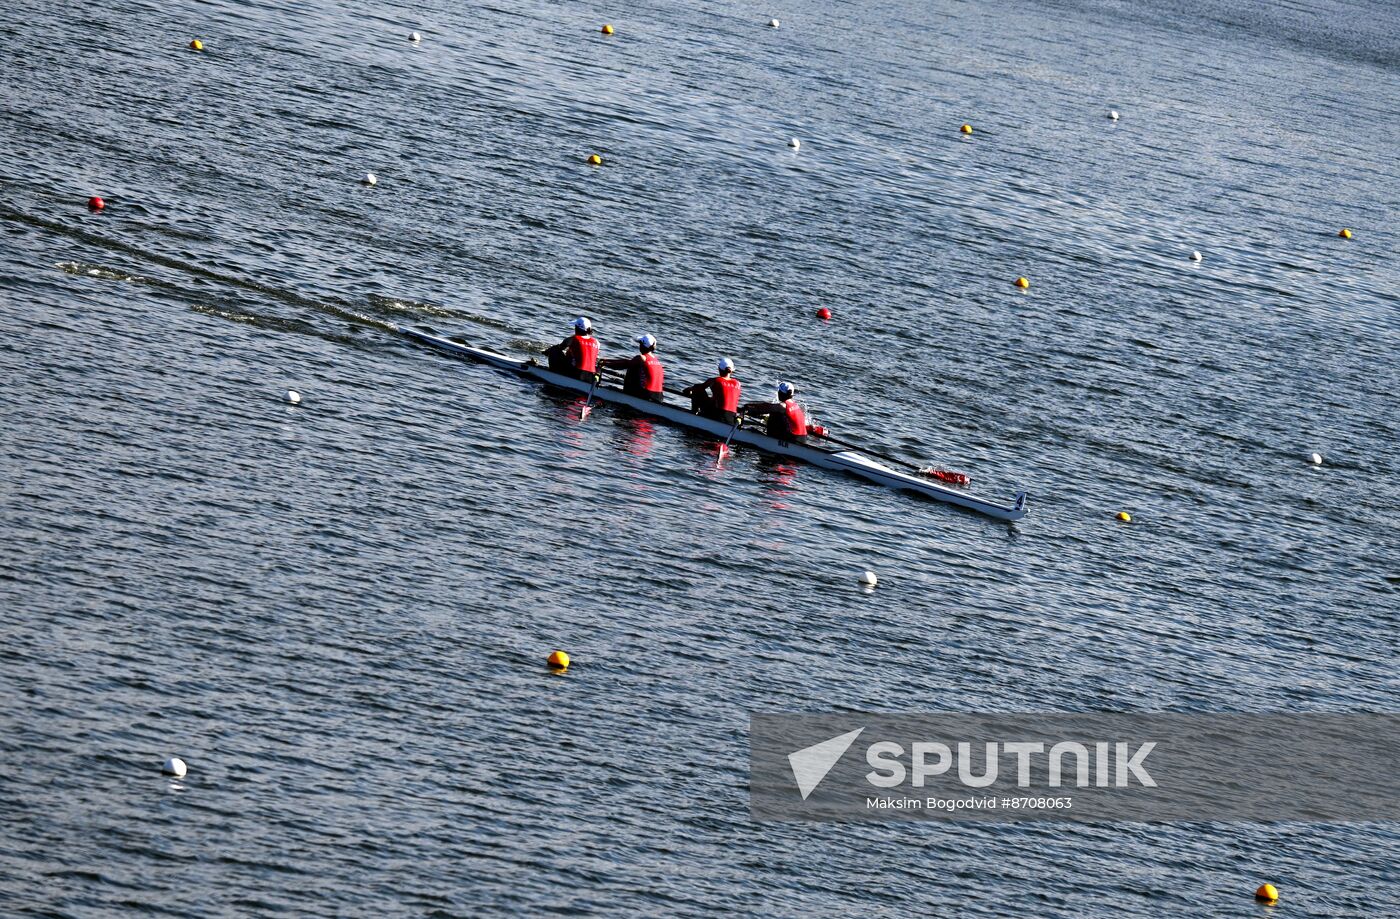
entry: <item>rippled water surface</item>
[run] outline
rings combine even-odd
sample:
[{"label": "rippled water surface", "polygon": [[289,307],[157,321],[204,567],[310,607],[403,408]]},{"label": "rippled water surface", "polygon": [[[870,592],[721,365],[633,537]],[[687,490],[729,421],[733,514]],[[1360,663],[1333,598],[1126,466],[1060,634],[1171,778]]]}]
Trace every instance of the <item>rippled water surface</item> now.
[{"label": "rippled water surface", "polygon": [[[1272,879],[1288,916],[1397,915],[1400,836],[1388,825],[756,825],[747,818],[747,726],[751,711],[1396,710],[1399,544],[1400,12],[1387,0],[1326,0],[1317,4],[1058,2],[596,4],[80,4],[12,0],[0,22],[0,373],[4,436],[0,464],[0,913],[62,915],[627,913],[1262,916],[1249,892]],[[717,469],[713,441],[602,408],[581,424],[576,403],[499,372],[422,350],[391,332],[404,323],[521,355],[559,337],[577,313],[593,315],[608,354],[653,331],[674,384],[698,381],[722,353],[734,356],[751,395],[796,378],[813,413],[842,437],[971,475],[975,492],[1000,500],[1029,490],[1032,514],[1013,527],[744,449]],[[554,647],[575,658],[562,677],[542,666]],[[190,763],[183,782],[158,774],[170,754]]]}]

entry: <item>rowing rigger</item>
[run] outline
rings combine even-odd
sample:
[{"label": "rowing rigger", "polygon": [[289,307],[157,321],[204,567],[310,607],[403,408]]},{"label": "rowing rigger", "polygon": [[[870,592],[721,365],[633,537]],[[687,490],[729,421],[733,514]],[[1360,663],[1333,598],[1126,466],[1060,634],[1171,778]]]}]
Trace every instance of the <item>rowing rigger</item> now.
[{"label": "rowing rigger", "polygon": [[746,444],[775,455],[800,459],[823,468],[838,470],[894,489],[916,493],[1001,520],[1016,521],[1027,515],[1027,492],[1019,492],[1010,505],[987,500],[904,473],[852,450],[831,450],[812,445],[788,443],[758,432],[697,415],[684,408],[634,397],[619,390],[553,372],[531,361],[514,358],[406,327],[396,326],[397,331],[411,339],[450,354],[471,359],[557,387],[590,395],[590,400],[625,406],[641,414],[738,443]]}]

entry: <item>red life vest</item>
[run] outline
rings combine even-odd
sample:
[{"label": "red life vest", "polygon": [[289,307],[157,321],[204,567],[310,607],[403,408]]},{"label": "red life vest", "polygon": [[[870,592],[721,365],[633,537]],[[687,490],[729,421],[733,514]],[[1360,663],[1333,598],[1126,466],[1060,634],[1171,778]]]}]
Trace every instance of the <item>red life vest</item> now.
[{"label": "red life vest", "polygon": [[720,398],[719,410],[727,412],[737,412],[739,405],[741,386],[738,380],[731,376],[720,376],[713,379],[718,390]]},{"label": "red life vest", "polygon": [[647,392],[658,393],[662,392],[664,387],[664,368],[658,358],[652,353],[648,353],[640,355],[643,365],[643,371],[641,377],[642,388]]},{"label": "red life vest", "polygon": [[790,399],[781,404],[785,411],[789,435],[796,437],[804,437],[808,434],[805,412],[794,400]]},{"label": "red life vest", "polygon": [[569,351],[574,363],[575,370],[585,373],[597,373],[597,362],[598,344],[596,338],[591,336],[585,337],[576,334],[569,341]]}]

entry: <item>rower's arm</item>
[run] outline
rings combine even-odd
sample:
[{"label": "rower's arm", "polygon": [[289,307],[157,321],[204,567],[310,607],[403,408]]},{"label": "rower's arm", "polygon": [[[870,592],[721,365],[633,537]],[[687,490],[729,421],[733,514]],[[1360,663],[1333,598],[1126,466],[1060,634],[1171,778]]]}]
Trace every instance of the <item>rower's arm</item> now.
[{"label": "rower's arm", "polygon": [[762,417],[767,416],[779,408],[775,403],[767,402],[751,402],[740,407],[740,414]]},{"label": "rower's arm", "polygon": [[625,369],[632,364],[635,358],[603,358],[598,360],[598,364],[600,368],[615,369]]}]

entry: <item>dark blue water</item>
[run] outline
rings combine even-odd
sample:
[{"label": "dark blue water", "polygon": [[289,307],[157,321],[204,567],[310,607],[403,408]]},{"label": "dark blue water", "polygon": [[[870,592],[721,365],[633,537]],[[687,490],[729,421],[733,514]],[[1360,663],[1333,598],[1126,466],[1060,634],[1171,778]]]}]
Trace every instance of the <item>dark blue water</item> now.
[{"label": "dark blue water", "polygon": [[[1281,887],[1280,916],[1397,915],[1400,838],[1391,825],[771,826],[748,821],[746,728],[751,711],[1344,711],[1397,709],[1400,287],[1400,14],[1392,3],[818,3],[778,9],[741,4],[430,6],[62,4],[15,0],[0,23],[0,375],[4,436],[0,462],[0,911],[8,915],[510,914],[1267,915],[1249,896],[1266,879]],[[576,405],[501,373],[422,351],[389,331],[408,323],[520,355],[559,338],[577,313],[593,316],[608,354],[652,331],[674,384],[694,382],[731,354],[752,396],[789,377],[833,432],[924,463],[968,471],[980,495],[1032,494],[1032,515],[1012,527],[743,449],[717,470],[713,442],[602,409],[580,424]],[[563,677],[543,667],[555,647],[576,661]],[[191,766],[179,783],[158,774],[171,754]]]}]

